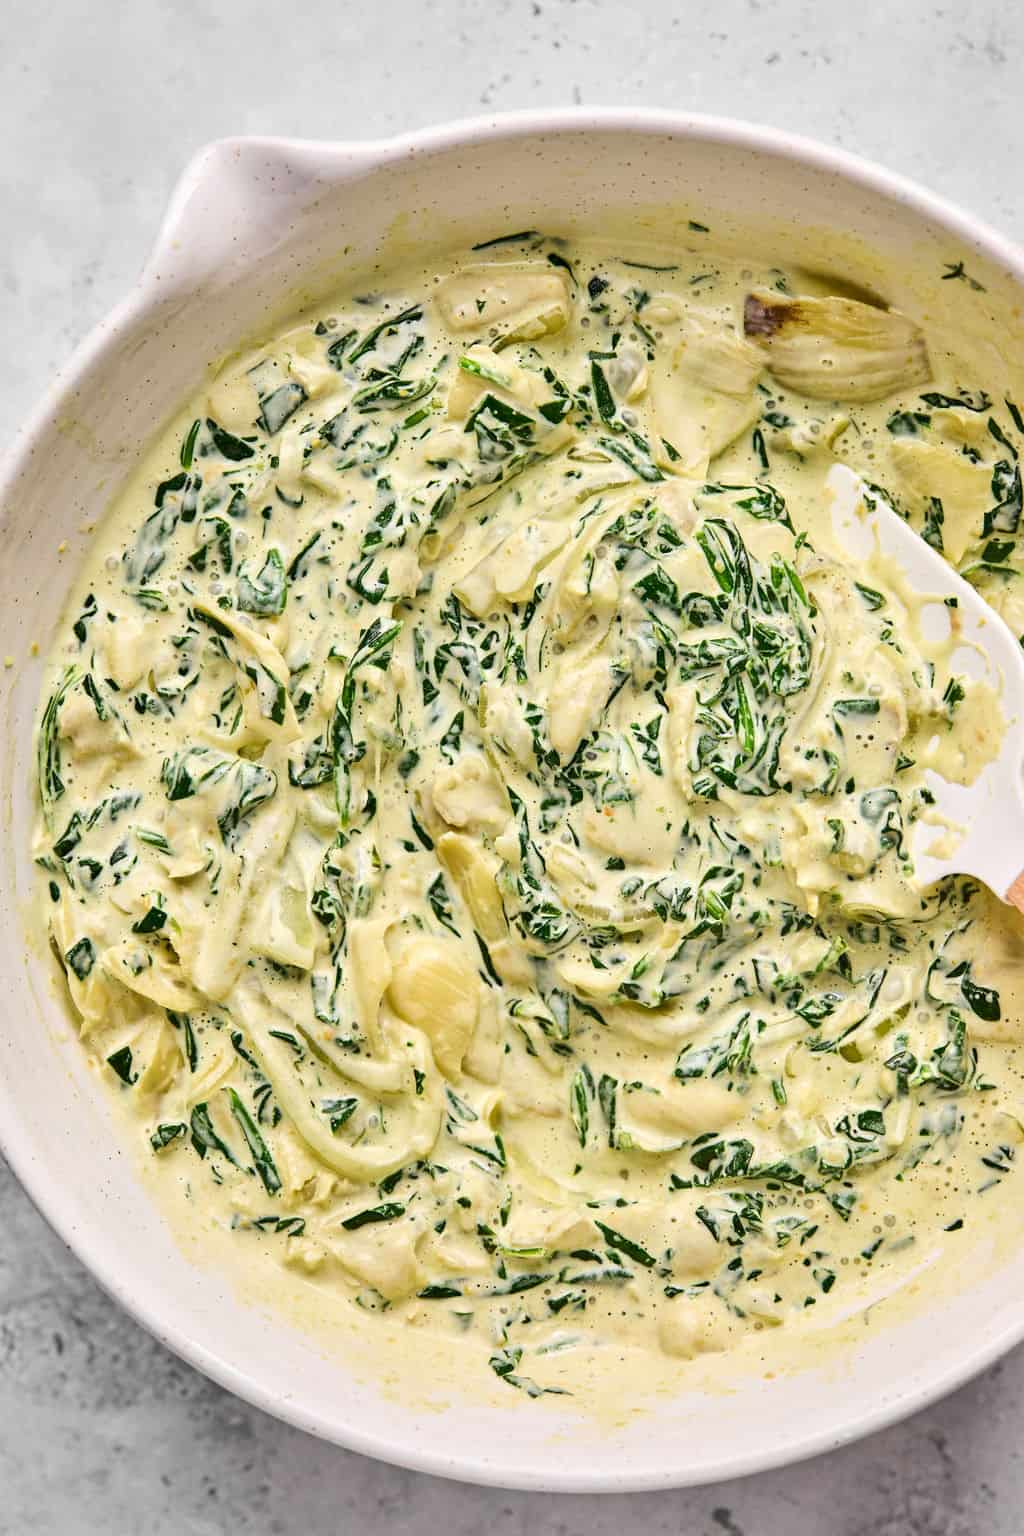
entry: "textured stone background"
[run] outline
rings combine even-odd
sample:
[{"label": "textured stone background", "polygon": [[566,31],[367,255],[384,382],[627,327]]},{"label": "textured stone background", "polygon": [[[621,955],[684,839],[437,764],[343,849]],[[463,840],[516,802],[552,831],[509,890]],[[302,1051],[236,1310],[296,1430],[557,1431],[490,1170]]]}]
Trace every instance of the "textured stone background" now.
[{"label": "textured stone background", "polygon": [[[175,178],[194,148],[214,136],[242,132],[367,137],[482,110],[579,103],[678,106],[783,125],[889,163],[986,216],[1009,234],[1024,236],[1024,210],[1019,206],[1020,64],[1024,12],[993,0],[949,1],[703,0],[331,0],[164,0],[56,0],[32,6],[6,2],[0,63],[0,184],[4,189],[0,254],[0,441],[4,441],[70,348],[134,279]],[[1018,1353],[936,1408],[861,1444],[797,1468],[703,1490],[623,1498],[520,1496],[462,1487],[381,1466],[323,1445],[237,1402],[172,1357],[118,1311],[48,1229],[0,1162],[0,1531],[6,1536],[176,1535],[372,1532],[376,1535],[610,1536],[621,1531],[721,1536],[1021,1536],[1024,1481],[1017,1430],[1024,1405],[1024,1353]]]}]

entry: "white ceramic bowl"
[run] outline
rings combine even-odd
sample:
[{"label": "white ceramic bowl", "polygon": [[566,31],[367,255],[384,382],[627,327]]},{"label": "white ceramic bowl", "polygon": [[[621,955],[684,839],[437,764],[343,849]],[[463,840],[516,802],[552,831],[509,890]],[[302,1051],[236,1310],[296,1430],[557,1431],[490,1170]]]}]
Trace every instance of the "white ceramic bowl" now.
[{"label": "white ceramic bowl", "polygon": [[[240,1301],[225,1275],[190,1263],[139,1182],[111,1123],[104,1097],[48,988],[45,966],[24,942],[23,920],[30,891],[31,729],[42,669],[32,643],[44,654],[84,542],[81,526],[97,518],[144,442],[219,353],[347,276],[409,249],[479,240],[528,226],[556,234],[627,229],[634,235],[688,238],[688,218],[711,226],[713,241],[769,247],[783,263],[814,260],[922,316],[948,309],[1001,376],[1011,341],[1018,346],[1024,255],[972,220],[909,184],[845,155],[768,130],[678,114],[598,111],[483,119],[388,141],[353,145],[247,139],[216,142],[197,156],[179,183],[153,255],[134,291],[81,347],[21,434],[0,483],[2,649],[17,660],[3,676],[3,830],[10,878],[0,900],[0,950],[6,1004],[0,1029],[0,1145],[42,1212],[109,1292],[164,1343],[229,1389],[285,1420],[359,1451],[433,1473],[523,1488],[621,1491],[701,1482],[754,1471],[833,1447],[919,1408],[996,1358],[1024,1335],[1024,1257],[1014,1257],[915,1320],[870,1334],[831,1371],[812,1370],[706,1397],[684,1390],[653,1413],[608,1431],[546,1402],[540,1412],[511,1391],[488,1405],[468,1404],[442,1385],[432,1408],[396,1400],[290,1325]],[[983,291],[948,275],[960,261]]]}]

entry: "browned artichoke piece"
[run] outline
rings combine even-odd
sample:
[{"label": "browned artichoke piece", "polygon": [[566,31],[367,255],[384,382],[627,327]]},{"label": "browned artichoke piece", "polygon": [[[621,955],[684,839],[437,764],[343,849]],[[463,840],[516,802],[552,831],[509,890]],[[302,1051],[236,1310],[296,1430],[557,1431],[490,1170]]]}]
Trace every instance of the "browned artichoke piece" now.
[{"label": "browned artichoke piece", "polygon": [[780,384],[808,398],[841,402],[871,402],[930,380],[931,372],[924,336],[915,324],[899,312],[840,297],[791,296],[768,290],[748,293],[744,308],[744,331],[747,338],[764,348],[768,369]]}]

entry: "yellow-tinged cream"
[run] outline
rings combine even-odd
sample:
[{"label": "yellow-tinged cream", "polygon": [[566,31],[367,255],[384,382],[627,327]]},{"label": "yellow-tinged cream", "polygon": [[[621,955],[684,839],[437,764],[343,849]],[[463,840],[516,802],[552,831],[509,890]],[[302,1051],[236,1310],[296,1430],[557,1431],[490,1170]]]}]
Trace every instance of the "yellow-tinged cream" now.
[{"label": "yellow-tinged cream", "polygon": [[929,816],[924,767],[967,781],[995,751],[1002,723],[992,694],[949,673],[953,642],[929,644],[900,573],[880,559],[855,572],[832,542],[826,475],[847,462],[1014,615],[1017,423],[903,317],[863,316],[814,279],[674,253],[641,270],[598,248],[568,249],[537,238],[328,305],[225,366],[151,452],[100,532],[58,640],[40,728],[40,900],[89,1051],[138,1120],[140,1145],[196,1213],[281,1265],[280,1296],[309,1286],[460,1342],[470,1366],[530,1393],[578,1385],[610,1346],[680,1357],[745,1348],[768,1329],[799,1338],[914,1278],[1004,1198],[1024,1115],[1014,1049],[1021,1029],[1019,920],[967,880],[918,891],[907,851],[912,824]]}]

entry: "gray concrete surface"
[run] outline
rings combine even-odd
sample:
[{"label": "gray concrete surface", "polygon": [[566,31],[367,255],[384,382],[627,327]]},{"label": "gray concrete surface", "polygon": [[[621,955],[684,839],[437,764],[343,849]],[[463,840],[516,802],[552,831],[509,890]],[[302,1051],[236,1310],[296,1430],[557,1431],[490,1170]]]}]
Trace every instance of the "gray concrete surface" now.
[{"label": "gray concrete surface", "polygon": [[[584,102],[676,106],[745,117],[794,129],[882,160],[985,215],[1011,235],[1024,236],[1018,157],[1024,11],[992,0],[860,0],[505,0],[296,0],[56,1],[28,7],[6,0],[0,63],[0,336],[0,442],[4,441],[72,345],[133,280],[175,177],[195,147],[214,136],[240,132],[365,137],[483,110]],[[620,1532],[725,1536],[1022,1536],[1024,1484],[1019,1428],[1024,1406],[1024,1354],[1020,1351],[942,1404],[895,1429],[808,1465],[710,1489],[620,1499],[516,1495],[466,1488],[391,1469],[322,1445],[239,1403],[167,1354],[118,1311],[48,1229],[0,1162],[0,1531],[4,1536],[265,1533],[491,1536],[611,1536]]]}]

